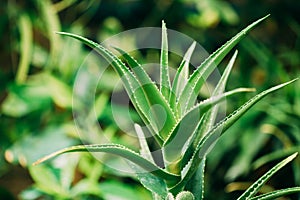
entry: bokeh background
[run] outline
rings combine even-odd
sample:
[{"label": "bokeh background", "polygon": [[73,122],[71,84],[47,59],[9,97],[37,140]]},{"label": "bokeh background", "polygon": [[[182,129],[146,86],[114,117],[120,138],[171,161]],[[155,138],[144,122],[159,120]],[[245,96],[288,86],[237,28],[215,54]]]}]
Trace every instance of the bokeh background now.
[{"label": "bokeh background", "polygon": [[[77,70],[91,50],[76,41],[53,34],[56,30],[77,33],[100,42],[122,31],[142,27],[160,27],[162,19],[167,23],[167,27],[185,34],[193,38],[211,53],[237,33],[241,29],[255,20],[268,14],[272,15],[252,31],[237,47],[239,54],[227,88],[246,87],[255,87],[259,91],[280,83],[300,76],[300,1],[296,0],[165,0],[104,0],[100,1],[94,0],[51,0],[5,0],[0,2],[0,56],[1,60],[0,81],[0,199],[89,199],[128,200],[151,199],[151,195],[138,183],[133,175],[122,173],[107,167],[96,160],[89,154],[72,154],[61,156],[41,165],[32,167],[31,163],[37,159],[60,148],[82,143],[77,134],[72,112],[72,92]],[[258,104],[224,135],[209,155],[206,171],[205,199],[234,199],[248,185],[265,172],[279,160],[295,151],[300,151],[300,81],[293,85],[283,89],[268,97]],[[88,121],[87,126],[93,127],[97,123],[101,124],[103,131],[95,134],[105,134],[114,141],[137,149],[136,140],[121,131],[115,123],[111,110],[110,95],[118,79],[114,72],[108,70],[103,77],[103,81],[97,89],[95,105],[98,122]],[[298,158],[269,181],[261,192],[293,186],[300,186],[300,159]],[[227,112],[230,113],[254,94],[243,94],[227,100]],[[159,59],[159,51],[147,51],[136,55],[144,63]],[[229,57],[218,68],[222,72]],[[297,194],[283,199],[300,199]],[[127,111],[120,106],[120,117]],[[104,157],[109,162],[114,162],[114,157]],[[128,40],[128,45],[134,45],[134,41]],[[137,115],[131,110],[133,118]]]}]

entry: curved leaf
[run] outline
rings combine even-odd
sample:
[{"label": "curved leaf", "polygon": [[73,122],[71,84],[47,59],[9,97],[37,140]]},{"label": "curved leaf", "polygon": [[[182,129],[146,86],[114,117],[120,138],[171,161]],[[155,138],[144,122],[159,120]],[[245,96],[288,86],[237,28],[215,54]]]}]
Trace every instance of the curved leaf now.
[{"label": "curved leaf", "polygon": [[296,81],[298,79],[294,79],[294,80],[275,86],[258,94],[252,98],[231,114],[216,125],[205,135],[195,147],[190,146],[194,150],[187,151],[182,159],[182,166],[188,166],[187,174],[183,178],[176,186],[171,189],[176,191],[180,188],[185,185],[187,181],[191,178],[197,169],[199,164],[204,156],[207,154],[209,150],[216,142],[221,135],[223,133],[240,118],[243,114],[264,97],[269,94],[275,91]]},{"label": "curved leaf", "polygon": [[163,145],[164,147],[163,151],[164,153],[164,157],[167,162],[173,162],[181,157],[182,151],[184,146],[189,140],[195,131],[197,131],[200,120],[204,113],[206,113],[210,108],[226,98],[237,93],[244,92],[251,92],[254,90],[250,88],[239,88],[216,96],[214,96],[199,103],[189,111],[183,117],[175,127]]},{"label": "curved leaf", "polygon": [[162,94],[165,98],[169,100],[170,93],[171,89],[169,73],[168,64],[168,45],[167,30],[166,25],[164,21],[162,21],[162,36],[160,62],[160,90]]},{"label": "curved leaf", "polygon": [[201,88],[205,81],[208,77],[213,71],[216,67],[228,53],[241,39],[243,39],[248,32],[259,23],[269,16],[268,15],[254,22],[248,26],[232,38],[216,51],[209,56],[192,74],[189,79],[179,98],[177,105],[177,109],[179,113],[184,113],[193,106]]},{"label": "curved leaf", "polygon": [[[176,121],[173,113],[165,99],[159,98],[162,95],[158,95],[157,98],[153,98],[153,95],[157,95],[157,93],[154,93],[153,83],[148,82],[144,84],[140,83],[137,78],[120,59],[107,49],[100,45],[88,39],[81,36],[69,33],[62,32],[58,32],[58,34],[65,35],[77,39],[87,45],[94,49],[101,55],[109,62],[110,62],[115,70],[122,79],[123,83],[128,94],[134,106],[139,113],[141,117],[146,125],[150,123],[155,132],[159,134],[162,138],[166,137],[174,125]],[[160,105],[160,109],[155,109],[152,105],[156,105]],[[162,113],[166,114],[164,120],[162,120]],[[142,74],[143,70],[140,71],[139,75]],[[145,76],[140,78],[140,79],[145,78]],[[161,110],[162,107],[165,110]]]},{"label": "curved leaf", "polygon": [[255,195],[263,185],[266,181],[267,181],[279,170],[296,157],[298,153],[295,153],[293,154],[279,163],[262,176],[245,191],[238,199],[239,200],[244,200],[249,199]]},{"label": "curved leaf", "polygon": [[191,57],[196,45],[196,42],[194,41],[185,54],[181,63],[179,67],[176,72],[173,82],[172,87],[172,92],[176,95],[171,95],[170,98],[170,102],[171,108],[175,110],[176,108],[175,109],[177,99],[180,95],[188,80],[189,72],[189,65]]},{"label": "curved leaf", "polygon": [[248,199],[250,200],[273,200],[279,197],[285,196],[291,194],[296,193],[300,193],[300,187],[295,187],[291,188],[287,188],[279,190],[278,190],[261,195]]},{"label": "curved leaf", "polygon": [[72,152],[101,152],[110,153],[116,155],[118,155],[129,160],[142,168],[147,171],[167,181],[171,182],[175,182],[179,180],[179,176],[170,173],[165,171],[146,159],[141,156],[135,152],[129,149],[124,146],[116,144],[103,144],[99,145],[80,145],[67,148],[61,150],[53,153],[36,161],[33,165],[36,165],[49,159],[59,155],[62,154]]}]

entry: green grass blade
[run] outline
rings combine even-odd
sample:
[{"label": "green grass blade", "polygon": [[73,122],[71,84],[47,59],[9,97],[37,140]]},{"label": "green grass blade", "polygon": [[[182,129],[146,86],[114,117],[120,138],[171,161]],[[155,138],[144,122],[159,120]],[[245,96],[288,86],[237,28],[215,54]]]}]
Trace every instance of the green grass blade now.
[{"label": "green grass blade", "polygon": [[203,158],[207,153],[214,143],[215,144],[219,137],[244,114],[254,105],[267,95],[288,85],[296,81],[298,79],[294,79],[294,80],[275,86],[264,91],[260,93],[252,98],[231,114],[212,128],[200,141],[195,147],[191,146],[194,150],[187,151],[182,159],[182,166],[188,169],[186,174],[177,186],[174,186],[172,190],[177,191],[181,187],[185,185],[187,181],[191,178],[197,169],[199,164]]},{"label": "green grass blade", "polygon": [[279,190],[278,190],[264,194],[248,199],[250,200],[273,200],[277,198],[281,197],[295,193],[300,193],[300,187],[294,187],[292,188],[287,188]]},{"label": "green grass blade", "polygon": [[207,58],[193,73],[190,77],[182,93],[179,98],[178,104],[177,105],[177,109],[179,113],[184,113],[193,106],[195,102],[201,88],[205,81],[208,77],[222,60],[235,45],[237,45],[240,40],[244,38],[247,33],[259,23],[269,16],[269,14],[251,24],[244,29],[235,36]]},{"label": "green grass blade", "polygon": [[167,30],[166,25],[164,21],[162,21],[162,37],[161,48],[160,67],[160,90],[162,94],[165,98],[169,100],[170,93],[171,89],[169,73],[168,64],[168,43]]},{"label": "green grass blade", "polygon": [[179,67],[176,72],[173,82],[172,87],[172,93],[174,93],[174,94],[170,96],[170,104],[172,109],[175,110],[176,103],[177,99],[180,95],[188,80],[189,72],[189,65],[191,57],[196,45],[196,41],[195,43],[194,41],[185,54],[181,63]]},{"label": "green grass blade", "polygon": [[117,144],[102,144],[100,145],[80,145],[66,148],[59,151],[53,153],[36,161],[33,165],[36,165],[56,156],[66,153],[75,152],[100,152],[109,153],[120,156],[129,160],[144,169],[155,175],[168,181],[178,181],[179,177],[176,175],[167,172],[155,165],[155,164],[144,158],[137,153],[129,149],[124,146]]},{"label": "green grass blade", "polygon": [[61,42],[59,37],[53,33],[55,32],[53,31],[57,31],[61,30],[61,26],[60,21],[58,14],[54,9],[53,4],[52,6],[52,1],[48,0],[44,0],[42,1],[33,1],[38,5],[36,5],[40,12],[42,17],[43,25],[46,31],[47,37],[49,40],[50,52],[50,56],[47,62],[47,64],[46,68],[51,67],[52,69],[57,66],[58,59],[60,55],[61,51],[62,42]]},{"label": "green grass blade", "polygon": [[206,100],[199,103],[186,113],[183,117],[175,127],[163,145],[164,147],[164,157],[167,163],[172,163],[178,159],[182,156],[182,151],[186,143],[189,142],[189,139],[197,129],[201,118],[210,108],[226,98],[232,95],[242,92],[251,92],[254,90],[250,88],[239,88],[216,96],[214,96]]},{"label": "green grass blade", "polygon": [[29,68],[31,59],[32,49],[33,41],[32,43],[33,37],[32,28],[32,24],[29,17],[25,14],[22,14],[19,19],[18,26],[20,30],[20,57],[20,61],[18,66],[18,70],[16,76],[16,82],[20,84],[24,83],[26,81],[27,75]]},{"label": "green grass blade", "polygon": [[262,176],[253,184],[237,199],[240,200],[244,200],[249,199],[255,195],[263,185],[266,181],[267,181],[279,170],[296,157],[298,153],[295,153],[290,156],[282,161],[272,168],[266,173]]},{"label": "green grass blade", "polygon": [[[117,57],[111,52],[102,46],[96,43],[81,36],[69,33],[59,32],[59,34],[68,36],[76,39],[84,43],[94,49],[107,60],[109,61],[115,70],[122,79],[123,83],[128,94],[133,104],[143,120],[146,125],[150,124],[155,133],[158,133],[161,138],[166,138],[172,128],[176,122],[174,114],[168,105],[166,101],[160,98],[153,98],[153,95],[155,95],[152,82],[147,84],[141,84],[138,79],[121,60]],[[159,105],[159,107],[153,107],[153,105]],[[143,74],[141,69],[139,75]],[[165,116],[164,120],[162,120],[162,116]]]}]

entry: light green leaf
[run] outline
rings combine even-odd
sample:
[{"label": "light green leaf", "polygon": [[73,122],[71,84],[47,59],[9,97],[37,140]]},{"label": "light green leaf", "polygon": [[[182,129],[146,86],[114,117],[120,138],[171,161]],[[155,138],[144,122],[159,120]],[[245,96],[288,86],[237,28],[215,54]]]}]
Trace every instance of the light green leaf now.
[{"label": "light green leaf", "polygon": [[251,200],[273,200],[280,197],[295,193],[300,193],[300,187],[294,187],[292,188],[287,188],[279,190],[274,191],[269,193],[264,194],[248,199]]},{"label": "light green leaf", "polygon": [[[233,66],[237,56],[238,51],[236,50],[234,54],[230,60],[221,78],[215,88],[212,94],[212,96],[214,96],[222,94],[224,92],[227,81]],[[204,118],[204,123],[202,127],[203,127],[202,133],[198,134],[201,136],[210,130],[213,126],[215,122],[215,119],[218,113],[219,104],[216,104],[213,108],[208,111]]]},{"label": "light green leaf", "polygon": [[[243,114],[264,97],[269,94],[275,91],[296,81],[298,79],[294,79],[294,80],[275,86],[264,91],[257,95],[252,98],[231,114],[212,128],[200,141],[193,151],[187,151],[182,159],[182,166],[189,167],[187,174],[183,178],[176,186],[171,189],[175,191],[186,184],[186,182],[190,179],[197,169],[199,164],[203,158],[207,154],[210,149],[216,142],[221,135],[223,133],[240,118]],[[193,155],[190,153],[193,152]]]},{"label": "light green leaf", "polygon": [[172,109],[175,110],[176,108],[175,109],[176,102],[186,84],[188,80],[189,72],[189,65],[191,57],[196,45],[196,41],[195,43],[194,41],[185,54],[183,59],[179,67],[176,72],[173,82],[172,89],[172,93],[174,93],[174,94],[170,96],[170,104]]},{"label": "light green leaf", "polygon": [[165,180],[170,182],[174,182],[178,181],[179,177],[179,176],[170,173],[165,171],[157,166],[153,163],[144,158],[135,152],[129,149],[124,146],[117,144],[103,144],[99,145],[95,144],[97,145],[80,145],[66,148],[59,151],[53,153],[40,159],[32,165],[36,165],[58,155],[71,152],[101,152],[110,153],[116,155],[118,155],[129,160],[142,168],[147,171]]},{"label": "light green leaf", "polygon": [[[215,122],[215,119],[218,113],[219,108],[219,104],[215,104],[211,109],[207,111],[203,117],[199,130],[193,139],[193,143],[190,145],[186,151],[188,155],[192,155],[192,154],[194,150],[194,146],[196,146],[200,140],[213,126]],[[222,94],[225,89],[225,86],[229,76],[238,52],[236,50],[235,52],[228,64],[222,76],[214,90],[212,94],[212,96],[214,96]]]},{"label": "light green leaf", "polygon": [[43,191],[47,193],[55,196],[68,198],[70,196],[69,195],[68,191],[63,188],[60,183],[57,176],[55,174],[51,169],[51,168],[44,165],[41,165],[37,166],[33,166],[29,167],[29,172],[35,183],[36,187]]},{"label": "light green leaf", "polygon": [[[125,59],[128,64],[132,69],[133,72],[141,85],[149,85],[149,87],[147,91],[144,92],[149,95],[150,94],[156,97],[155,99],[149,97],[149,102],[153,102],[152,105],[153,105],[157,104],[162,106],[163,108],[167,109],[168,112],[172,112],[173,117],[174,115],[171,109],[169,105],[164,97],[160,92],[157,87],[154,83],[149,76],[138,62],[131,56],[120,48],[114,47],[115,49],[121,53],[123,58]],[[154,131],[149,127],[154,137],[157,137]],[[159,140],[159,138],[155,138],[158,140]]]},{"label": "light green leaf", "polygon": [[142,156],[146,159],[152,162],[153,164],[154,162],[154,161],[146,139],[146,135],[144,133],[144,131],[143,131],[141,126],[137,124],[135,124],[135,129],[137,134],[141,149],[140,148],[140,152],[141,156]]},{"label": "light green leaf", "polygon": [[[154,175],[150,173],[136,173],[138,179],[143,186],[157,196],[157,195],[162,199],[164,199],[167,195],[168,194],[167,190],[167,186],[163,179]],[[132,169],[138,172],[141,171],[136,165],[132,165]]]},{"label": "light green leaf", "polygon": [[177,105],[177,109],[179,113],[184,113],[193,106],[201,88],[205,81],[208,77],[222,60],[235,45],[243,38],[244,38],[247,33],[255,26],[269,16],[269,14],[251,24],[244,29],[235,36],[216,51],[207,58],[193,73],[190,77],[182,93],[179,98],[178,104]]},{"label": "light green leaf", "polygon": [[[132,73],[124,63],[111,52],[107,49],[100,45],[92,41],[80,36],[71,33],[59,32],[59,34],[64,35],[75,38],[89,46],[93,48],[109,62],[110,62],[113,67],[120,77],[121,77],[126,90],[131,100],[137,111],[140,115],[146,125],[150,124],[153,130],[157,133],[159,133],[159,137],[166,138],[169,132],[174,125],[176,121],[175,120],[174,114],[170,108],[166,100],[159,98],[153,98],[154,93],[153,92],[153,86],[152,82],[143,84],[139,82],[137,77]],[[153,105],[159,105],[156,109]],[[162,119],[162,114],[163,112],[164,119]],[[141,74],[143,74],[142,71],[144,70],[140,70]],[[144,76],[140,79],[145,78]]]},{"label": "light green leaf", "polygon": [[131,185],[127,185],[127,184],[116,181],[111,180],[107,180],[102,182],[99,184],[99,189],[102,195],[103,199],[112,200],[139,200],[143,199],[144,200],[148,200],[150,199],[150,195],[148,196],[141,192],[138,187],[134,187]]},{"label": "light green leaf", "polygon": [[216,96],[214,96],[199,103],[194,107],[187,112],[175,127],[165,142],[163,146],[164,146],[163,153],[164,151],[164,157],[166,161],[171,163],[180,158],[181,157],[184,145],[189,142],[189,138],[193,137],[194,132],[197,131],[200,121],[200,120],[204,113],[206,113],[210,108],[226,98],[234,94],[242,92],[252,92],[254,89],[244,88],[239,88]]},{"label": "light green leaf", "polygon": [[[187,184],[185,188],[186,190],[191,191],[195,198],[195,200],[203,200],[204,196],[204,174],[205,170],[206,158],[204,157],[201,162],[196,172],[191,179]],[[195,184],[196,183],[198,184]]]},{"label": "light green leaf", "polygon": [[239,200],[244,200],[249,199],[255,195],[263,185],[266,182],[279,170],[296,157],[298,153],[295,153],[293,154],[279,163],[262,176],[245,191],[238,199]]},{"label": "light green leaf", "polygon": [[169,73],[168,64],[168,45],[167,30],[166,25],[164,21],[162,21],[162,37],[161,48],[160,67],[160,90],[163,96],[167,99],[169,99],[171,89]]},{"label": "light green leaf", "polygon": [[31,60],[33,44],[32,40],[33,38],[32,28],[32,24],[29,17],[25,14],[23,13],[20,17],[18,25],[20,30],[20,57],[20,61],[18,65],[18,68],[16,76],[16,81],[18,84],[23,83],[26,81],[27,75],[29,68]]},{"label": "light green leaf", "polygon": [[265,164],[275,160],[280,159],[289,155],[294,152],[300,152],[300,146],[295,146],[285,149],[278,150],[271,153],[265,155],[256,160],[253,164],[253,168],[256,169],[260,167]]}]

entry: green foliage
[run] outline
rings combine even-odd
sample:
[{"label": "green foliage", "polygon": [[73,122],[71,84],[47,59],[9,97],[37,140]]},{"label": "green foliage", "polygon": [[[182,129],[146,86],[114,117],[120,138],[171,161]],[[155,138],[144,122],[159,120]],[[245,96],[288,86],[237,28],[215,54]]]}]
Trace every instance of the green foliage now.
[{"label": "green foliage", "polygon": [[[43,158],[35,163],[35,165],[61,153],[86,151],[111,153],[126,158],[135,164],[132,168],[139,174],[138,167],[148,171],[137,175],[143,185],[153,193],[156,199],[174,198],[179,199],[186,199],[203,198],[203,178],[206,155],[225,131],[229,128],[254,105],[267,95],[280,89],[296,81],[296,79],[270,88],[256,95],[227,117],[215,124],[215,120],[218,109],[217,104],[226,97],[236,93],[252,91],[244,88],[223,93],[223,90],[237,53],[234,54],[212,96],[206,100],[199,103],[196,102],[197,96],[205,81],[212,72],[223,59],[252,28],[267,17],[263,17],[244,29],[211,55],[188,77],[186,73],[184,62],[188,61],[193,49],[193,43],[188,51],[178,71],[178,78],[183,73],[183,80],[176,79],[171,87],[169,76],[167,48],[168,43],[165,25],[163,22],[162,34],[161,71],[160,88],[158,88],[139,64],[128,53],[123,56],[129,67],[109,50],[105,47],[83,37],[71,33],[59,32],[59,34],[75,38],[94,49],[107,60],[122,79],[125,88],[134,106],[144,123],[155,138],[157,143],[162,149],[162,156],[165,168],[161,168],[153,160],[147,141],[143,139],[143,130],[136,124],[136,129],[138,133],[141,149],[140,154],[120,145],[115,144],[87,145],[74,146],[58,151]],[[276,172],[294,158],[295,153],[274,167],[250,187],[239,199],[251,199],[259,190],[262,185]],[[264,196],[264,198],[269,199],[274,195],[282,195],[298,191],[297,187]],[[191,187],[191,180],[200,181],[200,190]],[[186,84],[181,88],[177,87],[178,81]],[[161,120],[163,115],[165,120]],[[190,192],[185,190],[189,188]]]}]

